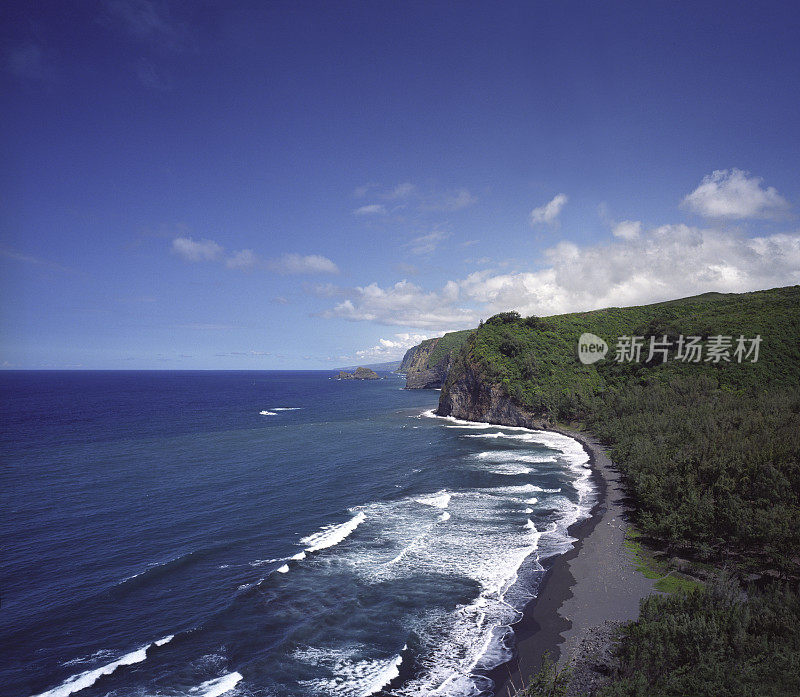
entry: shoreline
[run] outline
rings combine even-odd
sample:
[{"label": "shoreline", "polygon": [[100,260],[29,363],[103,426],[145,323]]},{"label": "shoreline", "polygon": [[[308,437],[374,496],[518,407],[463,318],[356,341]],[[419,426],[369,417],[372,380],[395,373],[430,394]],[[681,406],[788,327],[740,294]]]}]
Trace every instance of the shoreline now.
[{"label": "shoreline", "polygon": [[587,452],[598,499],[588,517],[570,526],[569,534],[578,539],[571,550],[555,558],[545,574],[536,597],[524,610],[523,617],[513,628],[516,636],[515,657],[511,660],[484,674],[495,682],[495,697],[512,697],[540,667],[542,654],[546,652],[561,664],[568,662],[574,665],[573,685],[567,694],[574,694],[576,689],[591,690],[602,677],[594,665],[602,667],[608,658],[612,630],[618,625],[638,618],[640,600],[654,592],[654,581],[638,573],[623,543],[628,525],[621,476],[601,443],[593,435],[567,430],[549,429],[578,440]]}]

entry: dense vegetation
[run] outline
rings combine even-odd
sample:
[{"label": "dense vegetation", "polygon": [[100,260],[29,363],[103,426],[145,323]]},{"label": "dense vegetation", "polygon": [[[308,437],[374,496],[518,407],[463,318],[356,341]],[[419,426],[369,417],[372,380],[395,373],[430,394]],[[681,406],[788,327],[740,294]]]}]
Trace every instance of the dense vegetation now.
[{"label": "dense vegetation", "polygon": [[[782,576],[799,576],[800,518],[800,286],[746,294],[715,294],[646,306],[610,309],[542,318],[521,318],[515,313],[504,313],[487,320],[464,346],[449,377],[448,385],[457,379],[460,362],[470,361],[493,382],[500,384],[515,401],[558,422],[585,425],[610,444],[612,456],[624,472],[636,506],[636,524],[645,536],[670,552],[709,561],[725,561],[746,572],[769,569]],[[719,335],[762,339],[758,360],[707,362],[678,361],[674,345],[664,363],[660,354],[647,363],[647,339],[639,362],[616,362],[614,353],[617,336],[665,337],[675,345],[680,335],[707,338]],[[606,339],[610,349],[605,359],[587,366],[577,360],[577,340],[586,331]]]},{"label": "dense vegetation", "polygon": [[[735,588],[727,581],[668,597],[652,597],[643,604],[640,620],[628,627],[619,649],[620,673],[604,694],[608,697],[703,695],[800,695],[800,597],[797,585],[800,574],[800,286],[737,295],[711,294],[664,303],[540,318],[501,313],[483,323],[461,350],[445,387],[446,391],[468,362],[520,404],[556,422],[590,429],[604,440],[624,474],[635,508],[636,533],[665,559],[677,556],[732,571],[738,580]],[[687,362],[678,359],[678,338],[698,335],[706,345],[717,335],[732,337],[731,360]],[[584,366],[577,358],[578,337],[586,331],[604,338],[610,348],[604,360]],[[644,336],[641,361],[615,361],[618,336]],[[762,339],[758,360],[737,360],[732,351],[739,336]],[[650,337],[671,342],[665,363],[659,353],[647,361]]]},{"label": "dense vegetation", "polygon": [[621,643],[618,653],[619,667],[617,679],[602,691],[603,697],[729,697],[775,697],[800,694],[800,594],[774,585],[762,592],[750,592],[745,599],[737,583],[724,575],[707,588],[670,597],[652,595],[643,601],[639,621],[628,626],[626,639]]},{"label": "dense vegetation", "polygon": [[426,367],[431,368],[439,363],[454,350],[459,349],[475,331],[473,329],[446,333],[440,338],[428,358]]}]

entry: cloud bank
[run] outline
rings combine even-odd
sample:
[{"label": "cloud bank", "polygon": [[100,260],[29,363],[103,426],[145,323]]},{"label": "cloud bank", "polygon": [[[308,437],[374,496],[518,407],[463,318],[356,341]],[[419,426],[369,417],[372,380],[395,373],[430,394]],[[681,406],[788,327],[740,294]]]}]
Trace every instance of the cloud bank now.
[{"label": "cloud bank", "polygon": [[580,247],[572,242],[562,242],[546,250],[544,256],[545,265],[538,270],[502,273],[491,270],[477,271],[459,280],[450,280],[438,291],[427,291],[405,280],[384,288],[375,283],[355,289],[323,316],[440,331],[444,328],[466,328],[500,311],[516,310],[523,314],[548,315],[613,306],[644,304],[712,291],[739,292],[800,283],[800,232],[775,234],[751,238],[738,233],[693,227],[682,224],[660,226],[646,231],[628,221],[625,235],[619,235],[611,241]]}]

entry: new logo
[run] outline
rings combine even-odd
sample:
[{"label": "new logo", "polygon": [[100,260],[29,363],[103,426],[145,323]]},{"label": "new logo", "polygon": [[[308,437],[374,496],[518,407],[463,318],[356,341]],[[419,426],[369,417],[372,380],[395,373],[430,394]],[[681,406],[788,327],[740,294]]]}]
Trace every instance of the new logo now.
[{"label": "new logo", "polygon": [[608,350],[608,345],[603,339],[591,333],[583,333],[578,340],[578,356],[580,361],[586,365],[592,364],[604,358]]}]

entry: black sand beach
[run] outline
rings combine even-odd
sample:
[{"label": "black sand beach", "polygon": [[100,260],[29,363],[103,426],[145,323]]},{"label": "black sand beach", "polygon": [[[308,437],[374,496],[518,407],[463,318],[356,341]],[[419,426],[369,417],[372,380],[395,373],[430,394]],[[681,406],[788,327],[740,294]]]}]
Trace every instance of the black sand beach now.
[{"label": "black sand beach", "polygon": [[[588,452],[599,494],[598,501],[589,518],[574,525],[569,532],[579,540],[571,551],[557,558],[547,573],[536,599],[526,608],[524,618],[514,627],[517,638],[517,658],[488,674],[495,681],[497,697],[510,697],[525,685],[527,678],[539,668],[542,654],[548,650],[553,659],[574,661],[587,653],[601,653],[607,648],[609,632],[617,623],[629,621],[638,617],[640,600],[653,592],[654,581],[637,572],[623,543],[627,524],[625,518],[626,510],[620,474],[597,439],[589,435],[568,431],[561,432],[581,442]],[[579,668],[574,682],[588,687],[592,679]]]}]

